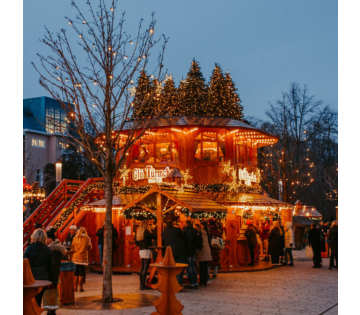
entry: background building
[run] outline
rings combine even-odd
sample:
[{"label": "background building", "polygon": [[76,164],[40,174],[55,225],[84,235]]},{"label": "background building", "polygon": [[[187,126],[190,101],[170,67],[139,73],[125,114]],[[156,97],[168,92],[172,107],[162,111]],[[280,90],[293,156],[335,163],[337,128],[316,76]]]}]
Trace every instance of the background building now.
[{"label": "background building", "polygon": [[43,170],[45,165],[49,163],[54,163],[60,159],[62,155],[69,145],[64,141],[69,133],[72,127],[66,116],[66,112],[57,100],[43,96],[23,100],[23,173],[28,183],[31,184],[35,181],[39,182],[40,186],[43,186]]}]

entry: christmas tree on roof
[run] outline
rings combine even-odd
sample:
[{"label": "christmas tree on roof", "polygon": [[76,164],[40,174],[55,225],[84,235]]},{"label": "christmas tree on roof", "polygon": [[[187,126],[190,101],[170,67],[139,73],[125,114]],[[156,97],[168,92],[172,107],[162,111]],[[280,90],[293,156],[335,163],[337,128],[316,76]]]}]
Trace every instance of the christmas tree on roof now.
[{"label": "christmas tree on roof", "polygon": [[199,65],[195,58],[192,62],[191,67],[187,75],[186,79],[181,81],[178,91],[179,93],[179,115],[206,115],[206,111],[205,109],[207,101],[207,86]]},{"label": "christmas tree on roof", "polygon": [[223,105],[222,112],[223,117],[228,117],[233,118],[238,120],[242,120],[244,116],[243,113],[243,106],[241,105],[241,101],[239,96],[237,92],[238,90],[235,86],[235,85],[229,73],[227,72],[226,71],[225,78],[226,86],[225,101]]},{"label": "christmas tree on roof", "polygon": [[225,79],[221,67],[216,63],[211,77],[208,91],[208,102],[206,107],[206,111],[207,115],[211,116],[226,117],[226,107],[225,109],[227,98],[226,100],[227,87]]},{"label": "christmas tree on roof", "polygon": [[154,115],[153,110],[154,101],[153,98],[153,85],[149,77],[146,72],[142,70],[139,77],[137,81],[136,88],[134,87],[130,90],[131,96],[134,96],[133,105],[133,117],[139,118],[144,117],[148,117]]},{"label": "christmas tree on roof", "polygon": [[164,86],[161,94],[159,100],[160,104],[160,108],[166,108],[166,112],[165,110],[164,115],[165,116],[179,115],[180,111],[179,112],[178,99],[179,99],[178,95],[178,91],[173,80],[172,75],[166,75],[164,82]]}]

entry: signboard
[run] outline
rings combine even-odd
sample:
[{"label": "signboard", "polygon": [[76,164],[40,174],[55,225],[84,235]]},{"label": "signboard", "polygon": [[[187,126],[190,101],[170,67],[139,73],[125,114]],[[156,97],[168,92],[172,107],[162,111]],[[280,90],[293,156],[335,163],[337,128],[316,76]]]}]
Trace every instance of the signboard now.
[{"label": "signboard", "polygon": [[260,172],[258,168],[256,173],[253,172],[249,173],[245,168],[243,169],[238,169],[238,174],[239,180],[241,180],[245,181],[245,185],[250,186],[251,186],[251,183],[259,183],[260,181]]},{"label": "signboard", "polygon": [[131,235],[131,226],[126,226],[126,235]]},{"label": "signboard", "polygon": [[148,165],[144,168],[134,168],[132,171],[132,179],[135,181],[139,180],[148,179],[148,183],[153,183],[162,182],[162,179],[167,177],[170,173],[171,171],[169,167],[168,166],[163,169],[159,170],[157,170],[150,165]]}]

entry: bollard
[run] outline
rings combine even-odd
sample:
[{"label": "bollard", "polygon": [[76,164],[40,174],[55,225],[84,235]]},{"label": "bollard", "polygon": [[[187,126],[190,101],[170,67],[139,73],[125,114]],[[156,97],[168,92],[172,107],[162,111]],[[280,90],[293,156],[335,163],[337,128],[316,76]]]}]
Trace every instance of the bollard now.
[{"label": "bollard", "polygon": [[162,293],[161,297],[153,303],[157,311],[150,314],[153,315],[182,315],[181,311],[182,311],[184,307],[176,297],[174,294],[182,290],[182,286],[180,286],[177,280],[176,275],[180,273],[182,269],[187,267],[187,264],[180,264],[175,262],[172,252],[171,247],[168,246],[162,264],[158,263],[153,264],[149,265],[157,268],[158,272],[161,276],[159,278],[159,282],[156,289]]}]

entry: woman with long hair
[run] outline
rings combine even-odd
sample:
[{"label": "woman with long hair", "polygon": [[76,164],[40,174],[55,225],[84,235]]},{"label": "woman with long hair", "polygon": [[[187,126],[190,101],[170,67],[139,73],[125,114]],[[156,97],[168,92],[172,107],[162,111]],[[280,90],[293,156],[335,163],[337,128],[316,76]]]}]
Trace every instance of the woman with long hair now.
[{"label": "woman with long hair", "polygon": [[72,242],[71,249],[75,251],[73,255],[72,261],[74,262],[76,267],[75,272],[75,276],[74,285],[75,291],[78,291],[78,283],[80,286],[80,292],[84,292],[83,286],[85,274],[86,273],[85,268],[88,264],[88,252],[92,247],[90,238],[87,235],[85,227],[80,227],[77,233]]},{"label": "woman with long hair", "polygon": [[141,261],[141,267],[139,272],[140,278],[140,290],[151,289],[145,285],[147,273],[148,271],[152,256],[152,253],[148,246],[152,246],[152,239],[156,239],[156,235],[152,234],[149,229],[148,221],[142,221],[138,230],[136,234],[136,242],[135,240],[136,245],[140,247],[139,253]]},{"label": "woman with long hair", "polygon": [[269,236],[269,241],[268,254],[272,256],[271,257],[272,265],[280,265],[279,260],[280,260],[280,256],[283,256],[283,249],[285,241],[282,229],[280,228],[279,221],[274,221],[273,224],[273,228],[270,233]]}]

